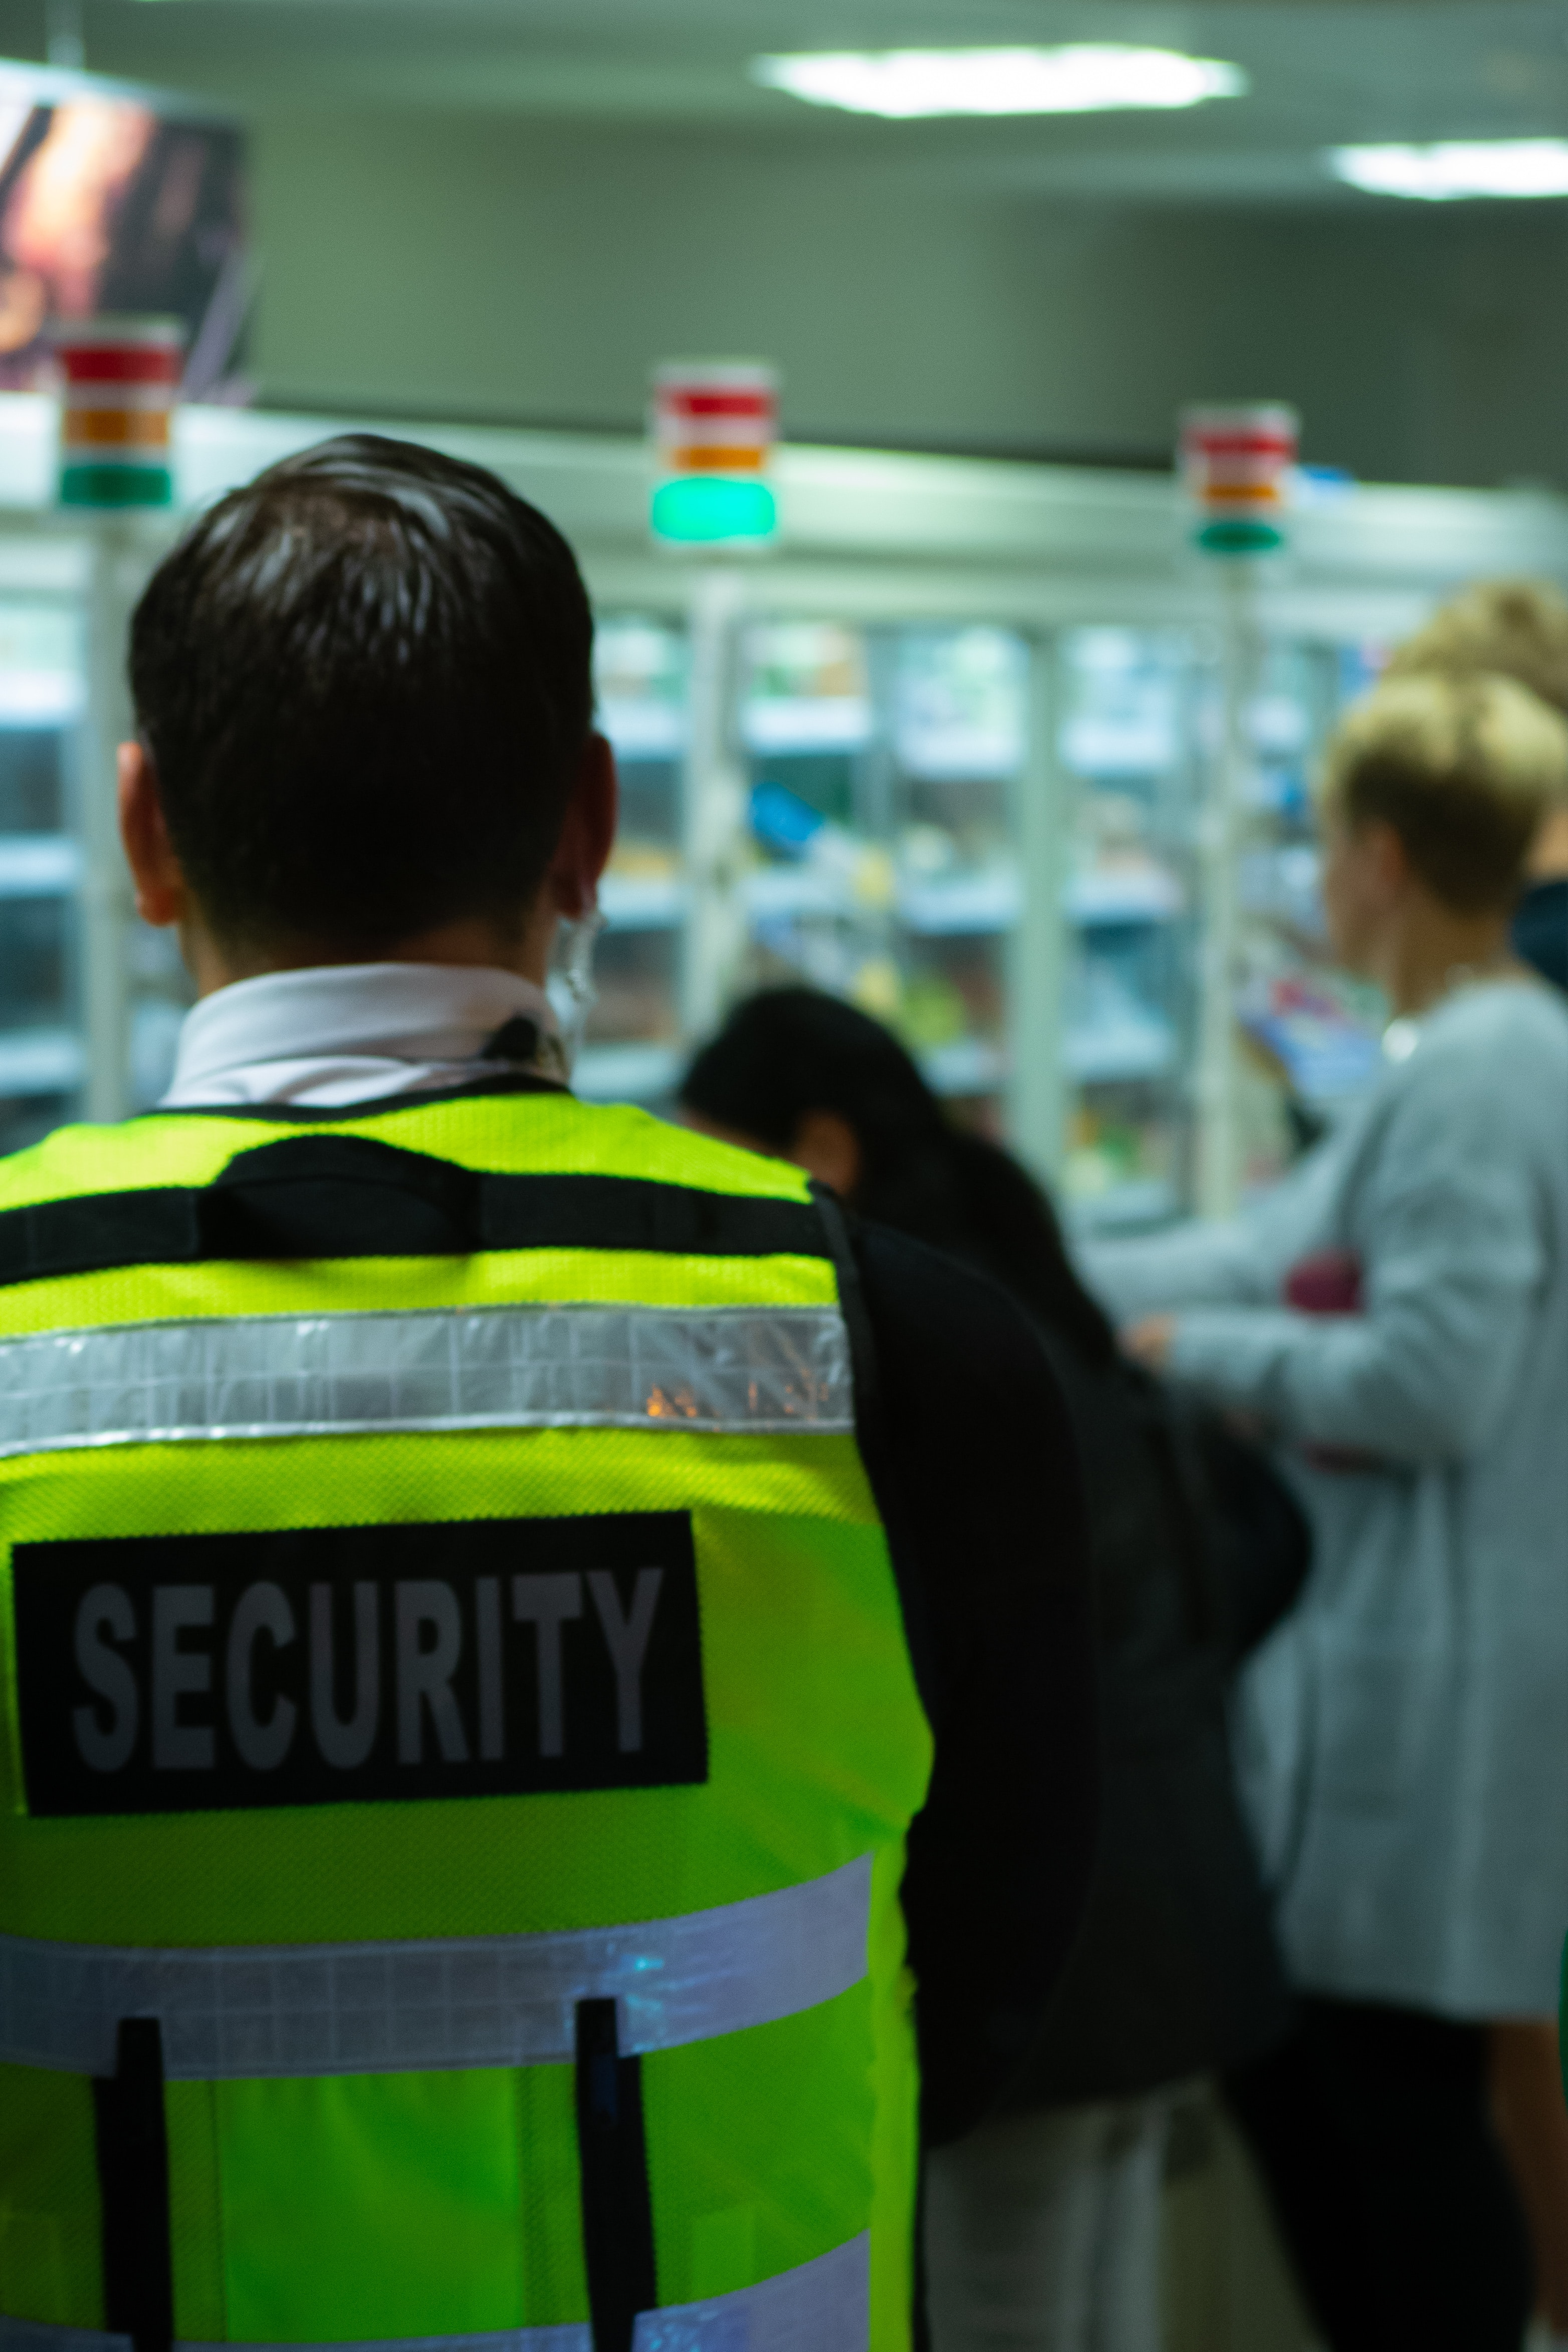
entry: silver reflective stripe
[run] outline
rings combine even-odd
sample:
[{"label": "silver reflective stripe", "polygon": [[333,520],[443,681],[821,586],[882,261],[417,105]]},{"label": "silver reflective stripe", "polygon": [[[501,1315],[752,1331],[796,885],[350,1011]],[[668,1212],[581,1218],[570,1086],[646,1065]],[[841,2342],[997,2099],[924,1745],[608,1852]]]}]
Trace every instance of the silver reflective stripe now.
[{"label": "silver reflective stripe", "polygon": [[633,2352],[867,2352],[869,2335],[869,2237],[864,2234],[824,2256],[738,2293],[637,2315]]},{"label": "silver reflective stripe", "polygon": [[135,1324],[23,1337],[0,1342],[0,1455],[112,1444],[329,1433],[501,1427],[597,1426],[843,1433],[853,1427],[847,1343],[838,1309],[517,1305],[497,1307],[219,1318]]},{"label": "silver reflective stripe", "polygon": [[132,2338],[127,2335],[17,2318],[0,2314],[0,2352],[133,2352]]},{"label": "silver reflective stripe", "polygon": [[[869,2240],[865,2233],[822,2256],[742,2291],[639,2315],[635,2326],[634,2352],[867,2352],[869,2332]],[[475,2334],[395,2339],[352,2339],[352,2352],[593,2352],[592,2329],[585,2323]],[[0,2352],[132,2352],[130,2336],[0,2317]],[[246,2352],[349,2352],[348,2344],[248,2345]],[[176,2339],[173,2352],[226,2352],[226,2347]]]},{"label": "silver reflective stripe", "polygon": [[166,2074],[194,2080],[448,2069],[565,2062],[574,2057],[575,2003],[589,1997],[616,1999],[621,2050],[642,2054],[773,2021],[839,1995],[867,1974],[871,1861],[864,1856],[823,1877],[721,1907],[628,1926],[462,1939],[254,1948],[108,1948],[0,1936],[0,2061],[89,2074],[113,2074],[118,2021],[131,2016],[160,2018]]}]

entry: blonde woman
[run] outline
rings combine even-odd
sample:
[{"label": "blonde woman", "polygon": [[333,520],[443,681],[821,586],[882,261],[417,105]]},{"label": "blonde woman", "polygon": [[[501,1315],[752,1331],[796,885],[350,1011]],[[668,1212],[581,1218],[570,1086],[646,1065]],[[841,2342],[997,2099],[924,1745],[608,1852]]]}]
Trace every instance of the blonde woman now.
[{"label": "blonde woman", "polygon": [[[1456,676],[1488,670],[1515,678],[1560,711],[1568,712],[1568,598],[1548,582],[1509,579],[1477,583],[1441,606],[1424,627],[1397,649],[1389,665],[1389,677],[1440,671]],[[1568,803],[1551,811],[1531,844],[1512,928],[1513,945],[1522,959],[1568,992]],[[1554,2245],[1549,2249],[1537,2228],[1537,2252],[1547,2281],[1554,2326],[1568,2341],[1568,2121],[1557,2093],[1555,2052],[1545,2068],[1536,2069],[1540,2088],[1525,2108],[1541,2110],[1542,2095],[1552,2103],[1531,2125],[1521,2120],[1527,2140],[1539,2141],[1542,2129],[1554,2130],[1559,2145],[1552,2162],[1558,2207]],[[1511,2118],[1520,2103],[1518,2053],[1500,2053],[1500,2086],[1505,2115]],[[1530,2164],[1530,2179],[1535,2180],[1539,2167]]]},{"label": "blonde woman", "polygon": [[1509,678],[1433,675],[1391,679],[1350,715],[1332,747],[1323,787],[1324,905],[1335,953],[1388,996],[1387,1070],[1370,1099],[1248,1217],[1097,1252],[1092,1276],[1131,1328],[1132,1352],[1273,1428],[1314,1521],[1318,1559],[1300,1606],[1259,1654],[1246,1694],[1250,1792],[1303,2019],[1295,2042],[1237,2080],[1234,2098],[1264,2168],[1309,2293],[1334,2352],[1517,2352],[1532,2296],[1525,2221],[1488,2116],[1488,2026],[1552,2015],[1568,1887],[1568,1007],[1513,955],[1508,928],[1527,853],[1547,811],[1568,793],[1568,724]]},{"label": "blonde woman", "polygon": [[[1500,2021],[1491,2028],[1493,2114],[1519,2181],[1529,2218],[1536,2266],[1538,2304],[1554,2346],[1568,2346],[1568,2110],[1563,2095],[1559,2035],[1555,2022],[1533,2019]],[[1494,672],[1512,677],[1568,715],[1568,597],[1547,581],[1507,578],[1476,583],[1439,607],[1424,627],[1395,650],[1387,675]],[[1521,959],[1568,992],[1568,803],[1552,807],[1532,840],[1511,928],[1512,945]]]}]

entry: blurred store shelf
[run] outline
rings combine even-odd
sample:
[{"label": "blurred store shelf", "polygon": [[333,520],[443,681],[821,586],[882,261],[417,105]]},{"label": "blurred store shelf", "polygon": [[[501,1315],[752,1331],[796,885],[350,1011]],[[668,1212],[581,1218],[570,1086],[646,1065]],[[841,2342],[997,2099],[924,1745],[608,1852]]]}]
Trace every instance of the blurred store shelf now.
[{"label": "blurred store shelf", "polygon": [[81,1086],[85,1071],[86,1053],[82,1035],[68,1029],[44,1028],[0,1033],[0,1097],[67,1093]]},{"label": "blurred store shelf", "polygon": [[573,1076],[573,1090],[585,1101],[650,1104],[669,1097],[684,1068],[684,1058],[679,1048],[664,1044],[621,1043],[584,1047],[578,1055]]},{"label": "blurred store shelf", "polygon": [[1079,1083],[1113,1083],[1163,1076],[1174,1066],[1179,1045],[1173,1030],[1155,1018],[1141,1020],[1130,1015],[1123,1020],[1068,1032],[1064,1058],[1066,1069]]},{"label": "blurred store shelf", "polygon": [[742,736],[749,751],[763,754],[857,752],[868,743],[874,730],[871,704],[857,696],[754,696],[745,703],[742,714]]},{"label": "blurred store shelf", "polygon": [[922,1071],[933,1092],[944,1097],[969,1097],[993,1093],[1004,1084],[1006,1059],[999,1047],[979,1037],[963,1037],[926,1051],[920,1057]]},{"label": "blurred store shelf", "polygon": [[0,728],[21,729],[58,727],[71,723],[79,716],[84,701],[84,683],[79,675],[71,670],[5,668],[0,668]]},{"label": "blurred store shelf", "polygon": [[686,715],[683,706],[626,697],[601,698],[595,714],[596,725],[608,739],[618,758],[625,761],[663,761],[678,759],[686,748]]},{"label": "blurred store shelf", "polygon": [[1175,1216],[1179,1204],[1175,1188],[1165,1180],[1147,1179],[1117,1182],[1100,1193],[1073,1200],[1068,1210],[1068,1222],[1078,1233],[1093,1234],[1157,1225]]},{"label": "blurred store shelf", "polygon": [[897,909],[910,931],[928,936],[979,934],[1006,929],[1017,921],[1022,911],[1023,893],[1019,876],[1009,868],[910,884],[900,888]]},{"label": "blurred store shelf", "polygon": [[82,867],[81,847],[71,836],[58,835],[0,835],[0,898],[55,896],[74,890],[79,883]]},{"label": "blurred store shelf", "polygon": [[1183,893],[1174,877],[1157,866],[1095,871],[1074,875],[1068,887],[1065,899],[1069,919],[1082,928],[1169,921],[1183,909]]},{"label": "blurred store shelf", "polygon": [[609,929],[622,930],[670,929],[681,921],[687,898],[680,882],[672,876],[621,876],[611,871],[602,877],[598,894],[600,909]]}]

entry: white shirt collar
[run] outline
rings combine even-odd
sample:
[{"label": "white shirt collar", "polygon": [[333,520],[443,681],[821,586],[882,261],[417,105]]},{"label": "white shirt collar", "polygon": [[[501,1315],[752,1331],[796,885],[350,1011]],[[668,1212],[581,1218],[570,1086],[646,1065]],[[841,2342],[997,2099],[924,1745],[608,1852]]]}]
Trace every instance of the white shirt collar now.
[{"label": "white shirt collar", "polygon": [[508,1023],[520,1017],[535,1025],[541,1075],[561,1076],[557,1024],[544,991],[521,976],[502,970],[393,962],[311,968],[261,975],[218,989],[191,1010],[182,1027],[174,1078],[161,1108],[215,1108],[236,1103],[276,1102],[332,1107],[394,1094],[441,1088],[512,1070],[533,1060],[525,1048],[487,1056],[485,1049]]}]

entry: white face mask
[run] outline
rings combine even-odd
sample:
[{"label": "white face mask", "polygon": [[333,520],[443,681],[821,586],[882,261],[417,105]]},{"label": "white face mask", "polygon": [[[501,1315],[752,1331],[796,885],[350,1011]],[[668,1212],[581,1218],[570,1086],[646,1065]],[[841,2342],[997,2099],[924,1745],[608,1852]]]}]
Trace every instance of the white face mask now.
[{"label": "white face mask", "polygon": [[597,940],[605,924],[604,916],[595,904],[580,919],[563,919],[558,925],[546,982],[547,993],[558,1023],[561,1045],[568,1076],[576,1063],[586,1024],[597,996],[593,976],[593,961]]}]

